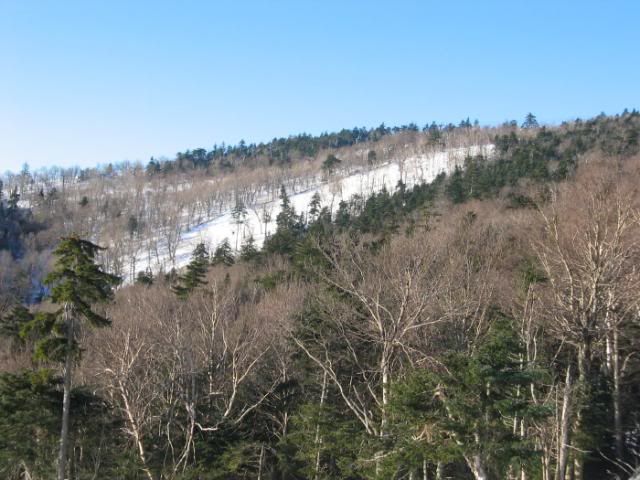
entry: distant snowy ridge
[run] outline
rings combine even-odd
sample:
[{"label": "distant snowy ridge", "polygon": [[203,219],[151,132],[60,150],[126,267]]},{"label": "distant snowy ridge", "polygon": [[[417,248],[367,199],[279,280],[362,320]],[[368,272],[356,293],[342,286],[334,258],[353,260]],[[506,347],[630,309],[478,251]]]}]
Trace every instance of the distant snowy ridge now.
[{"label": "distant snowy ridge", "polygon": [[[464,158],[481,154],[487,157],[491,156],[495,146],[488,144],[448,150],[413,156],[402,160],[393,160],[368,168],[360,168],[344,172],[339,171],[328,177],[318,175],[312,185],[302,191],[287,191],[290,200],[297,213],[307,213],[311,200],[316,192],[320,195],[322,207],[328,207],[333,214],[342,200],[348,200],[357,194],[365,199],[384,188],[393,193],[401,179],[409,188],[418,184],[431,182],[441,173],[450,173],[458,166],[462,166]],[[190,260],[191,253],[198,243],[203,242],[211,251],[226,238],[234,249],[239,248],[246,239],[252,235],[258,248],[262,246],[266,237],[274,233],[276,229],[276,218],[280,210],[280,200],[263,198],[247,206],[247,214],[242,224],[237,223],[232,214],[233,206],[210,219],[183,232],[180,236],[174,256],[176,260],[171,262],[167,244],[161,241],[157,252],[152,255],[148,253],[142,261],[136,262],[134,270],[128,264],[122,270],[129,273],[127,281],[132,281],[134,272],[149,268],[155,273],[185,266]]]}]

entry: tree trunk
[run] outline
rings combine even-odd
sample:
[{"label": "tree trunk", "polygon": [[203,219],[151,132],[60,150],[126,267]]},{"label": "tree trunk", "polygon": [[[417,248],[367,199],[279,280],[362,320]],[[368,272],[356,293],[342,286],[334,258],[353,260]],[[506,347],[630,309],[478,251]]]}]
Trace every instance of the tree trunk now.
[{"label": "tree trunk", "polygon": [[257,480],[262,480],[262,475],[264,459],[264,449],[265,451],[264,445],[261,445],[259,460],[259,468],[258,473]]},{"label": "tree trunk", "polygon": [[[583,410],[585,406],[589,401],[590,397],[590,387],[589,382],[591,367],[591,347],[590,343],[587,339],[578,351],[578,373],[579,395],[579,406],[575,413],[574,432],[579,433],[584,427],[584,419]],[[584,453],[577,451],[574,454],[573,468],[574,466],[574,480],[583,480]]]},{"label": "tree trunk", "polygon": [[619,352],[619,343],[617,326],[615,326],[613,332],[613,360],[612,364],[613,370],[613,395],[614,423],[614,434],[617,459],[622,461],[623,453],[623,432],[621,406],[621,390],[620,386],[621,380],[621,376]]},{"label": "tree trunk", "polygon": [[[318,423],[316,427],[315,441],[316,449],[315,470],[314,479],[318,480],[320,467],[322,439],[320,435],[320,424]],[[320,411],[321,415],[326,396],[327,387],[327,383],[328,379],[326,369],[323,373],[323,378],[320,401]]]},{"label": "tree trunk", "polygon": [[544,447],[543,453],[541,458],[542,466],[542,480],[552,480],[550,453],[547,447]]},{"label": "tree trunk", "polygon": [[558,460],[555,478],[557,480],[565,480],[566,476],[566,470],[568,462],[568,451],[571,409],[571,387],[572,379],[571,364],[567,368],[563,397],[562,410],[560,420],[560,431],[558,437]]},{"label": "tree trunk", "polygon": [[62,424],[59,445],[58,472],[57,480],[65,480],[68,445],[71,394],[73,358],[72,354],[73,338],[73,319],[70,310],[70,305],[64,304],[64,323],[66,331],[66,350],[64,371],[63,396]]},{"label": "tree trunk", "polygon": [[118,381],[121,397],[123,401],[130,428],[138,451],[138,455],[142,464],[142,469],[149,480],[153,480],[153,477],[147,465],[146,454],[141,434],[134,416],[131,409],[122,381],[119,379]]},{"label": "tree trunk", "polygon": [[567,475],[568,480],[574,480],[574,475],[575,463],[572,461],[569,466],[568,470]]},{"label": "tree trunk", "polygon": [[[520,423],[520,438],[524,440],[526,436],[525,422],[523,417]],[[527,474],[525,469],[524,464],[521,464],[520,469],[520,480],[527,480]]]},{"label": "tree trunk", "polygon": [[605,320],[605,324],[607,329],[606,340],[606,367],[607,373],[612,379],[612,403],[614,414],[614,436],[615,448],[617,460],[622,460],[623,452],[623,439],[620,388],[621,372],[620,368],[618,323],[617,323],[613,313],[613,293],[609,290]]},{"label": "tree trunk", "polygon": [[383,353],[383,359],[381,363],[382,383],[382,403],[381,418],[380,437],[384,437],[386,435],[387,415],[389,395],[389,367],[388,362],[385,355]]},{"label": "tree trunk", "polygon": [[475,454],[470,457],[465,456],[465,459],[468,465],[474,476],[475,480],[489,480],[484,466],[481,458],[479,454]]},{"label": "tree trunk", "polygon": [[[380,369],[382,377],[382,394],[381,417],[379,435],[380,439],[384,442],[384,437],[386,436],[387,416],[389,393],[389,367],[386,356],[386,348],[382,355],[382,359],[380,363]],[[376,477],[379,477],[381,465],[381,460],[384,455],[385,451],[379,451],[376,455]]]}]

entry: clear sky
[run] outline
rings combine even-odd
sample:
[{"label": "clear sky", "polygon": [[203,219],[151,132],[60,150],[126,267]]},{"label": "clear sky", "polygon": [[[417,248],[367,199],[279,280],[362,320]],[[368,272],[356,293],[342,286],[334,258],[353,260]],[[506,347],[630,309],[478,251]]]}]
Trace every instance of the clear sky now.
[{"label": "clear sky", "polygon": [[458,121],[464,118],[479,119],[482,124],[495,124],[511,118],[521,120],[529,110],[547,123],[640,107],[640,1],[413,1],[213,1],[138,1],[0,0],[0,171],[18,169],[26,161],[32,166],[71,165],[90,166],[129,159],[147,162],[151,156],[171,156],[188,148],[209,148],[215,143],[256,142],[303,132],[316,133],[348,127]]}]

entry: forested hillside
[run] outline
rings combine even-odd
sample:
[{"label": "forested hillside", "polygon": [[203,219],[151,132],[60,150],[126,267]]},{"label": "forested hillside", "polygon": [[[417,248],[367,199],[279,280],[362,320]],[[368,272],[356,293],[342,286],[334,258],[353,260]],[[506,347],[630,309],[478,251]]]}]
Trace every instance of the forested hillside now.
[{"label": "forested hillside", "polygon": [[[7,215],[0,241],[0,263],[5,274],[0,295],[0,303],[10,294],[13,300],[37,300],[43,293],[39,286],[49,265],[49,255],[60,237],[74,232],[109,248],[98,256],[104,267],[131,282],[140,271],[168,272],[187,263],[190,251],[196,246],[185,237],[197,237],[214,250],[225,237],[235,248],[252,237],[262,240],[275,231],[280,191],[283,186],[291,197],[322,187],[326,190],[325,205],[336,210],[343,194],[339,180],[372,174],[370,181],[375,181],[376,173],[393,168],[400,173],[399,178],[415,182],[434,176],[427,172],[410,170],[409,164],[430,164],[433,157],[453,149],[462,155],[476,146],[489,144],[492,137],[502,130],[473,127],[469,121],[463,121],[459,126],[431,124],[420,131],[414,125],[396,128],[356,129],[318,136],[302,135],[258,145],[214,146],[212,150],[197,149],[177,154],[174,159],[151,160],[147,165],[126,163],[90,169],[52,167],[31,172],[27,164],[19,174],[7,173],[1,180],[5,212],[19,212],[22,224]],[[378,189],[361,186],[353,191],[364,198]],[[289,160],[283,163],[277,160],[285,150]],[[309,200],[300,203],[300,209],[307,209]],[[208,228],[213,238],[201,233]],[[227,224],[225,229],[220,229],[220,221]]]},{"label": "forested hillside", "polygon": [[[7,479],[90,478],[129,479],[503,479],[534,480],[628,479],[640,470],[640,113],[627,112],[541,128],[531,114],[525,121],[488,129],[463,120],[460,125],[345,130],[316,137],[303,135],[259,145],[218,146],[179,153],[175,159],[89,170],[29,172],[5,176],[0,203],[0,472]],[[397,186],[327,204],[318,194],[303,212],[291,200],[291,195],[335,176],[451,149],[469,149],[478,145],[492,145],[491,153],[470,154],[428,183],[404,174]],[[274,232],[263,231],[264,244],[233,238],[217,244],[198,243],[186,268],[159,270],[135,268],[161,248],[178,244],[184,232],[231,205],[237,213],[261,194],[279,199]]]}]

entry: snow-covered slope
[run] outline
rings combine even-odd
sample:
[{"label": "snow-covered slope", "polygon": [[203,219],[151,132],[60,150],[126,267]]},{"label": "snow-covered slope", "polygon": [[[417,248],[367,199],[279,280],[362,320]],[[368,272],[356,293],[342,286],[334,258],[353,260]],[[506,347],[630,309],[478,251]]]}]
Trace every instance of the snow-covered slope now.
[{"label": "snow-covered slope", "polygon": [[[461,165],[467,155],[483,154],[489,157],[493,150],[493,145],[483,145],[437,152],[408,158],[401,161],[391,161],[371,168],[337,172],[328,179],[318,176],[312,186],[303,191],[288,192],[289,198],[297,213],[307,213],[313,194],[319,193],[323,207],[328,207],[335,213],[341,200],[347,200],[354,195],[361,195],[364,199],[386,187],[391,193],[401,180],[408,186],[432,181],[438,174],[451,172],[457,165]],[[233,248],[240,248],[244,240],[252,234],[257,246],[261,246],[268,235],[273,234],[276,228],[275,220],[280,210],[279,200],[263,199],[252,205],[247,205],[247,213],[242,224],[235,222],[232,213],[232,206],[221,214],[182,233],[176,252],[174,262],[170,261],[167,246],[161,243],[158,255],[136,265],[137,270],[149,268],[154,272],[167,271],[173,267],[180,268],[189,262],[191,253],[198,242],[204,242],[211,251],[226,238]]]}]

